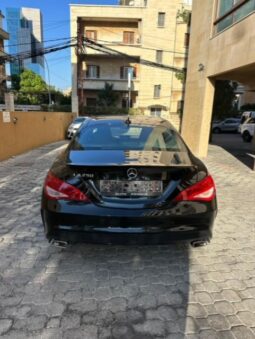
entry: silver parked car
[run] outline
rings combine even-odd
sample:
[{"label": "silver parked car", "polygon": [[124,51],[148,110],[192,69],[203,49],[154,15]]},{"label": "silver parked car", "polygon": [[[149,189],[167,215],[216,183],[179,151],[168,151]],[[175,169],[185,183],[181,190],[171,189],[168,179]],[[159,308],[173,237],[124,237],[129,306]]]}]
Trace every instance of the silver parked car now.
[{"label": "silver parked car", "polygon": [[73,136],[78,130],[85,121],[87,118],[88,117],[84,117],[78,116],[80,117],[75,118],[71,124],[69,126],[67,130],[67,139],[71,139]]},{"label": "silver parked car", "polygon": [[238,132],[239,124],[240,126],[241,119],[237,118],[228,118],[220,122],[217,122],[213,123],[212,130],[213,133],[230,132]]}]

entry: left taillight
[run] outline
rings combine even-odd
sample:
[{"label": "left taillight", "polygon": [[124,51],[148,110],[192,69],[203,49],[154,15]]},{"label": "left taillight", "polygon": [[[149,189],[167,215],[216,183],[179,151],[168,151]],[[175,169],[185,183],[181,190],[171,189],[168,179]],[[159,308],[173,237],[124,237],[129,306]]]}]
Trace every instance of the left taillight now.
[{"label": "left taillight", "polygon": [[44,187],[44,192],[48,199],[53,200],[66,200],[75,201],[88,202],[90,201],[88,197],[82,192],[77,188],[63,181],[55,176],[50,172],[49,172],[45,180]]},{"label": "left taillight", "polygon": [[175,197],[175,201],[179,202],[180,201],[202,201],[209,202],[213,200],[216,196],[216,189],[215,184],[211,176],[209,175],[199,182],[191,186],[180,192],[176,198]]}]

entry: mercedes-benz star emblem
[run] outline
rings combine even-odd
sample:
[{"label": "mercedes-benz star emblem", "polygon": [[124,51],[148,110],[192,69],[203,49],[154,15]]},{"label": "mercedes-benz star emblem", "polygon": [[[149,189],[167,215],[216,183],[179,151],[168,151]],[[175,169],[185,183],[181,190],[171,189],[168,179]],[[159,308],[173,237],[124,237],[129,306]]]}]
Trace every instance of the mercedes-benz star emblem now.
[{"label": "mercedes-benz star emblem", "polygon": [[127,173],[128,179],[133,180],[137,178],[138,173],[136,169],[134,168],[129,168],[127,171]]}]

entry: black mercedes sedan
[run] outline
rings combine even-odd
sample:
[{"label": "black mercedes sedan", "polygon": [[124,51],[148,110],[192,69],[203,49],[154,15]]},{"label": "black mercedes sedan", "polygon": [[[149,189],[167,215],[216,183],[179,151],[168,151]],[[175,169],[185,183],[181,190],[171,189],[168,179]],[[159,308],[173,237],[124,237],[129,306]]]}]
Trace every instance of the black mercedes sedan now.
[{"label": "black mercedes sedan", "polygon": [[84,241],[85,242],[128,244],[165,244],[173,240],[189,240],[195,246],[203,245],[211,240],[213,224],[217,212],[216,191],[214,182],[204,164],[192,154],[174,127],[167,121],[160,118],[130,116],[132,117],[112,117],[88,118],[65,150],[56,159],[46,177],[43,188],[41,211],[45,234],[48,240],[58,245],[65,246],[69,243]]}]

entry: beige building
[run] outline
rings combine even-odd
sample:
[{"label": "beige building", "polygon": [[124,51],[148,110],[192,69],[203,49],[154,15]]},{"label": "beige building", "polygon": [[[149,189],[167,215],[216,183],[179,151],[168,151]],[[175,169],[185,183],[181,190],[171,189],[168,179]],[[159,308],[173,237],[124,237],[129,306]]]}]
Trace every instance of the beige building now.
[{"label": "beige building", "polygon": [[[6,57],[6,53],[4,51],[4,40],[8,40],[9,39],[9,35],[3,28],[3,21],[4,17],[0,9],[0,57]],[[2,63],[0,58],[0,60],[0,100],[2,99],[3,101],[4,97],[4,93],[6,89],[6,81],[5,64],[3,61]]]},{"label": "beige building", "polygon": [[215,80],[233,80],[242,84],[247,92],[246,97],[255,91],[255,0],[193,0],[191,27],[191,35],[188,66],[182,133],[185,139],[195,153],[200,156],[206,156],[207,152],[211,118],[215,86]]},{"label": "beige building", "polygon": [[[144,65],[143,60],[181,69],[185,67],[187,55],[188,35],[188,26],[181,17],[177,18],[177,13],[185,8],[190,10],[189,1],[177,0],[122,0],[119,5],[109,6],[71,5],[71,36],[76,36],[78,31],[79,40],[86,37],[107,48],[117,51],[108,53],[92,49],[87,45],[77,50],[72,49],[72,108],[75,113],[83,106],[95,106],[99,90],[103,89],[106,82],[111,84],[118,95],[117,107],[128,107],[129,100],[128,81],[128,74],[130,67],[132,76],[130,98],[131,107],[147,115],[160,115],[170,120],[178,126],[181,107],[183,102],[183,86],[181,81],[176,78],[175,74],[172,70]],[[132,60],[125,56],[132,56]]]}]

